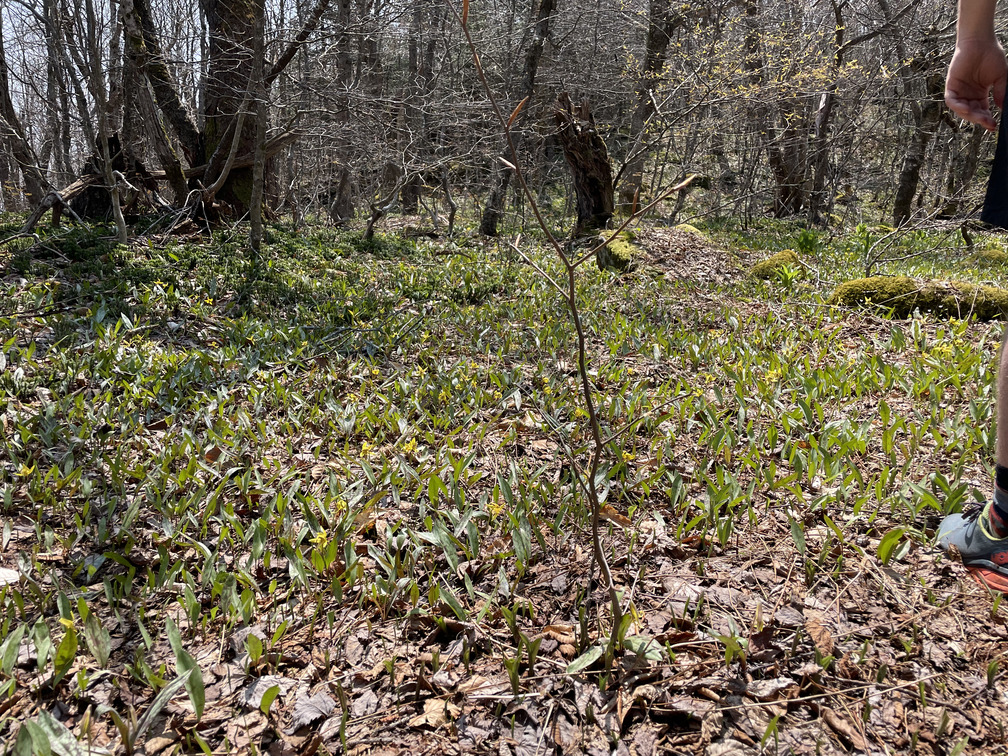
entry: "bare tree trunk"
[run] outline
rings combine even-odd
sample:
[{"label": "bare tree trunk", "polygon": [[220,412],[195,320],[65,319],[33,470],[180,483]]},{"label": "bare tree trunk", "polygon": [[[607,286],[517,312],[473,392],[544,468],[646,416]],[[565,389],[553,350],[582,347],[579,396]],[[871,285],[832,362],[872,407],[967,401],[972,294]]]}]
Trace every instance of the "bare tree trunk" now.
[{"label": "bare tree trunk", "polygon": [[59,164],[64,179],[69,180],[74,172],[71,155],[71,125],[70,92],[66,85],[67,69],[63,66],[58,79],[59,90],[60,118],[60,146],[61,150]]},{"label": "bare tree trunk", "polygon": [[426,168],[433,151],[434,143],[429,127],[430,97],[434,80],[434,63],[438,37],[437,30],[440,25],[443,34],[447,11],[444,0],[432,0],[414,4],[411,19],[408,43],[410,82],[407,89],[400,149],[405,158],[405,177],[400,196],[404,213],[413,214],[419,212],[425,180]]},{"label": "bare tree trunk", "polygon": [[826,88],[821,97],[814,121],[812,159],[813,185],[809,196],[808,213],[808,223],[818,225],[824,212],[829,212],[829,203],[826,196],[826,181],[829,170],[829,136],[836,97],[837,85],[835,79],[843,62],[844,36],[846,29],[841,6],[835,0],[831,0],[835,18],[834,51],[831,74],[834,78]]},{"label": "bare tree trunk", "polygon": [[422,93],[420,52],[419,48],[422,23],[422,2],[414,2],[408,35],[409,81],[402,122],[400,151],[405,157],[406,178],[402,186],[400,195],[403,213],[412,215],[418,213],[423,181],[419,173],[414,170],[419,159],[420,143],[422,136],[422,114],[420,108],[420,98]]},{"label": "bare tree trunk", "polygon": [[[117,8],[118,4],[117,0],[109,0],[109,16],[112,21],[112,27],[109,42],[109,59],[107,115],[110,132],[121,132],[123,127],[123,118],[128,108],[129,94],[127,90],[127,74],[123,66],[122,43],[122,25]],[[124,146],[129,143],[124,141]]]},{"label": "bare tree trunk", "polygon": [[263,235],[263,203],[266,155],[265,147],[267,126],[267,95],[263,60],[264,56],[264,14],[259,14],[257,18],[254,44],[255,110],[255,138],[250,205],[250,246],[254,256],[257,260],[260,254]]},{"label": "bare tree trunk", "polygon": [[648,151],[641,143],[647,123],[655,111],[654,92],[661,77],[671,36],[684,20],[684,16],[677,12],[670,13],[669,0],[650,0],[649,17],[644,65],[637,88],[637,103],[630,125],[630,152],[623,173],[620,189],[620,205],[631,213],[642,184],[644,167]]},{"label": "bare tree trunk", "polygon": [[940,217],[947,218],[954,218],[962,209],[963,195],[973,179],[979,163],[980,148],[985,131],[981,126],[975,124],[968,127],[969,136],[966,141],[965,149],[957,151],[959,155],[954,155],[950,161],[944,201],[939,210]]},{"label": "bare tree trunk", "polygon": [[99,120],[99,136],[104,173],[104,179],[109,192],[112,216],[116,225],[119,243],[124,244],[128,241],[127,227],[122,212],[118,182],[113,170],[113,156],[110,146],[110,139],[107,96],[102,68],[102,57],[99,42],[99,30],[92,0],[86,0],[88,47],[88,54],[90,58],[90,84]]},{"label": "bare tree trunk", "polygon": [[900,173],[893,203],[893,225],[900,226],[912,216],[912,205],[919,185],[921,172],[924,165],[928,149],[941,121],[943,104],[944,80],[944,71],[936,69],[928,73],[924,100],[913,107],[915,126],[915,132]]},{"label": "bare tree trunk", "polygon": [[53,165],[54,173],[59,173],[59,162],[62,151],[60,143],[62,134],[60,126],[60,118],[58,101],[59,79],[59,71],[58,54],[55,46],[56,41],[47,18],[52,14],[53,0],[44,0],[42,8],[42,15],[46,21],[44,30],[46,42],[46,113],[47,129],[46,140],[51,149],[45,166]]},{"label": "bare tree trunk", "polygon": [[[800,126],[800,103],[794,101],[781,103],[779,108],[785,125],[778,134],[773,112],[769,104],[758,98],[752,107],[752,120],[759,133],[775,186],[773,212],[778,217],[797,214],[806,205],[806,172],[807,166],[804,131]],[[766,64],[761,43],[760,11],[756,0],[746,0],[745,9],[749,29],[746,36],[744,64],[750,83],[756,86],[762,86],[765,78],[764,71]]]},{"label": "bare tree trunk", "polygon": [[353,202],[353,187],[352,176],[349,169],[344,166],[336,166],[336,177],[331,179],[325,196],[327,211],[332,221],[337,224],[343,224],[355,215],[355,208]]},{"label": "bare tree trunk", "polygon": [[337,13],[337,20],[340,34],[336,42],[336,63],[337,79],[341,87],[347,88],[351,85],[353,78],[354,61],[350,41],[350,36],[349,32],[351,19],[351,0],[338,0]]},{"label": "bare tree trunk", "polygon": [[165,173],[167,182],[172,191],[174,202],[180,208],[185,204],[189,191],[182,164],[158,110],[148,83],[143,77],[140,77],[136,99],[146,132],[150,135],[158,161]]},{"label": "bare tree trunk", "polygon": [[69,102],[69,94],[66,82],[67,71],[61,46],[62,42],[58,30],[58,11],[56,0],[43,0],[41,18],[46,40],[46,100],[47,140],[51,145],[51,154],[46,162],[51,168],[55,184],[63,185],[71,181],[74,172],[70,157],[71,141],[71,116]]},{"label": "bare tree trunk", "polygon": [[356,0],[358,22],[361,28],[358,34],[358,46],[355,67],[354,79],[366,94],[380,94],[384,87],[384,74],[381,63],[378,46],[378,41],[380,37],[378,21],[375,17],[375,3],[371,0]]},{"label": "bare tree trunk", "polygon": [[[555,0],[541,0],[531,41],[525,56],[523,68],[522,85],[517,102],[521,102],[526,98],[531,99],[534,94],[536,77],[545,42],[549,36],[549,24],[555,8]],[[480,223],[480,233],[486,236],[497,236],[499,221],[503,217],[504,204],[511,177],[511,170],[497,160],[494,166],[492,184]],[[523,140],[523,132],[517,129],[512,137],[516,150],[520,147]],[[504,158],[510,162],[514,156],[505,153]],[[526,102],[526,109],[530,106]]]},{"label": "bare tree trunk", "polygon": [[[51,21],[43,20],[47,25],[51,24],[52,33],[62,39],[62,44],[57,45],[63,64],[65,79],[72,88],[77,107],[78,124],[83,132],[85,142],[90,145],[96,145],[98,138],[92,124],[91,106],[84,88],[90,79],[90,68],[81,56],[81,46],[73,37],[73,28],[71,24],[65,23],[59,11],[54,11]],[[69,145],[69,129],[65,133]],[[64,113],[69,114],[69,108],[64,107]]]},{"label": "bare tree trunk", "polygon": [[3,197],[4,211],[9,212],[22,210],[24,206],[23,197],[18,190],[16,170],[14,169],[15,163],[10,154],[7,140],[0,140],[0,191]]},{"label": "bare tree trunk", "polygon": [[209,57],[206,86],[203,156],[209,165],[205,185],[224,178],[217,197],[233,207],[238,214],[244,214],[251,205],[252,168],[229,169],[227,158],[234,142],[237,154],[253,154],[255,138],[255,120],[243,117],[250,89],[255,86],[252,77],[254,36],[265,7],[259,0],[202,0],[209,28]]},{"label": "bare tree trunk", "polygon": [[[130,101],[138,112],[129,118],[129,122],[140,120],[144,131],[150,138],[157,160],[164,172],[176,206],[181,207],[185,205],[189,191],[181,160],[172,137],[167,130],[162,114],[171,112],[172,107],[177,108],[176,118],[180,118],[179,128],[191,139],[198,139],[195,128],[185,112],[170,80],[166,80],[160,85],[155,85],[154,78],[145,71],[145,64],[152,67],[160,65],[157,61],[152,61],[137,16],[133,10],[133,0],[122,0],[123,26],[127,52],[124,68],[130,81],[136,84]],[[168,109],[159,110],[156,102],[158,86],[162,86],[162,95],[169,97]],[[133,134],[131,129],[124,129],[124,145],[130,148],[134,139],[139,139],[139,133]],[[198,146],[194,143],[186,147],[183,142],[183,149],[192,157]],[[167,67],[158,67],[161,75],[168,76]],[[176,128],[174,137],[182,139]]]},{"label": "bare tree trunk", "polygon": [[576,109],[566,92],[561,92],[555,106],[555,118],[558,130],[557,135],[572,175],[576,198],[577,220],[572,235],[577,237],[593,231],[606,228],[614,212],[614,193],[611,166],[605,144],[597,132],[588,101],[584,99]]},{"label": "bare tree trunk", "polygon": [[453,236],[458,205],[453,198],[451,193],[450,172],[447,167],[442,168],[441,184],[445,199],[445,203],[449,210],[447,222],[447,236]]},{"label": "bare tree trunk", "polygon": [[773,213],[778,217],[786,217],[798,215],[807,204],[807,176],[808,160],[806,142],[806,129],[802,126],[801,103],[796,100],[791,102],[785,101],[782,108],[782,119],[785,124],[779,135],[767,144],[768,159],[776,184],[776,193]]},{"label": "bare tree trunk", "polygon": [[36,204],[41,201],[48,188],[49,184],[29,143],[16,112],[11,98],[9,84],[9,75],[4,45],[3,31],[0,27],[0,136],[6,140],[23,177],[25,190],[29,203]]},{"label": "bare tree trunk", "polygon": [[121,11],[125,36],[137,64],[149,82],[154,94],[154,98],[191,164],[202,162],[199,131],[183,105],[174,79],[161,51],[147,0],[121,0]]}]

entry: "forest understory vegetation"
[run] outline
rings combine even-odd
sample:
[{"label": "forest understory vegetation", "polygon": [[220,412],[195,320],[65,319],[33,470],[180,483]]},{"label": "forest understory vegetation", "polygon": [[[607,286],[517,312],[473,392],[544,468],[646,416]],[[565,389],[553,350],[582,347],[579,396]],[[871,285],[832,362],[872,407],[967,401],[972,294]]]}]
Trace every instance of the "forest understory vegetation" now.
[{"label": "forest understory vegetation", "polygon": [[[11,753],[580,753],[993,753],[1006,748],[1005,611],[1001,601],[933,547],[934,530],[942,515],[986,498],[992,485],[995,359],[1001,328],[970,313],[898,313],[895,303],[830,304],[837,285],[871,274],[997,285],[1008,270],[1001,237],[978,232],[969,248],[956,230],[851,226],[819,231],[780,221],[636,221],[630,229],[641,259],[624,275],[580,266],[575,291],[588,342],[588,371],[606,447],[598,473],[604,549],[623,608],[612,655],[610,602],[592,559],[591,512],[578,480],[591,448],[569,312],[542,278],[566,275],[539,232],[487,240],[466,217],[454,236],[413,234],[414,219],[391,218],[369,241],[360,226],[268,224],[259,256],[250,254],[244,225],[193,238],[141,233],[118,245],[113,228],[70,226],[10,240],[0,250],[0,738]],[[752,267],[787,250],[771,273],[757,279]],[[0,234],[12,236],[25,218],[8,214]]]}]

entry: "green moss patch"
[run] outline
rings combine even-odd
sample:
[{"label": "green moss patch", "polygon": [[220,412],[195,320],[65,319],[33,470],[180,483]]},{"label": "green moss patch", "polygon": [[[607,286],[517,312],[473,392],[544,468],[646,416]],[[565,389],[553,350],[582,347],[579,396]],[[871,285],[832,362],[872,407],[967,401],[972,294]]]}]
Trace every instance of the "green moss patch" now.
[{"label": "green moss patch", "polygon": [[891,310],[894,318],[906,318],[915,310],[937,314],[942,316],[963,318],[973,315],[980,320],[992,320],[1008,316],[1008,290],[990,286],[978,285],[960,281],[920,280],[908,277],[876,276],[848,281],[838,286],[830,297],[830,303],[854,307],[871,303]]},{"label": "green moss patch", "polygon": [[750,272],[753,277],[761,279],[768,279],[776,277],[778,271],[787,266],[796,267],[804,267],[797,255],[792,249],[785,249],[768,258],[757,263],[751,268]]},{"label": "green moss patch", "polygon": [[984,249],[978,250],[975,256],[976,262],[979,264],[991,266],[999,266],[1008,263],[1008,253],[999,247],[989,247]]},{"label": "green moss patch", "polygon": [[[622,231],[612,239],[597,250],[596,257],[600,270],[614,270],[620,272],[628,270],[636,259],[640,257],[640,249],[633,241],[633,234],[628,231]],[[602,243],[609,235],[599,236],[598,243]]]},{"label": "green moss patch", "polygon": [[701,231],[696,227],[690,224],[686,223],[682,223],[675,226],[675,230],[687,233],[691,233],[699,236],[703,235]]}]

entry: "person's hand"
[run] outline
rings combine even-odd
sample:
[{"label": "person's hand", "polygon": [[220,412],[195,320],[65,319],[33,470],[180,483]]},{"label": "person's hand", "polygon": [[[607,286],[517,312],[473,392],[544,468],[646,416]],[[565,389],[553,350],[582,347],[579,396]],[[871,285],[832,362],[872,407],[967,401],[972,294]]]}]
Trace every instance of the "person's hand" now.
[{"label": "person's hand", "polygon": [[945,102],[954,113],[965,120],[981,125],[991,131],[996,131],[997,125],[991,112],[989,98],[993,94],[995,104],[1000,108],[1004,105],[1005,89],[1008,78],[1008,63],[1003,49],[996,39],[992,37],[984,41],[959,40],[948,71],[945,92]]}]

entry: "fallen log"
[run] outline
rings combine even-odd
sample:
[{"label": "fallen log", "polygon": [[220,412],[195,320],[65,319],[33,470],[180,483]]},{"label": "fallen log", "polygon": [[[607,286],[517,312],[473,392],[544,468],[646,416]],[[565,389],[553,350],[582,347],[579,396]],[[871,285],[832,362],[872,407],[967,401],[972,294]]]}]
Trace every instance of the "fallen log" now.
[{"label": "fallen log", "polygon": [[87,188],[101,181],[102,177],[98,175],[88,175],[78,179],[60,191],[53,190],[46,194],[20,231],[21,234],[30,234],[47,211],[52,210],[52,218],[51,223],[53,227],[58,227],[63,210],[67,210],[77,222],[81,220],[68,204],[72,199],[79,195]]}]

